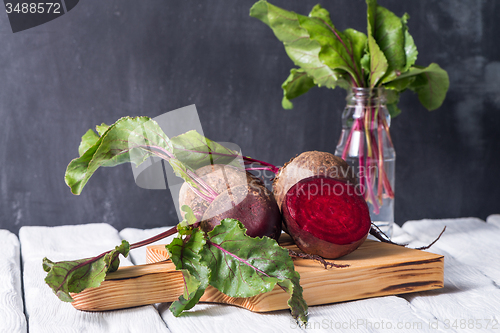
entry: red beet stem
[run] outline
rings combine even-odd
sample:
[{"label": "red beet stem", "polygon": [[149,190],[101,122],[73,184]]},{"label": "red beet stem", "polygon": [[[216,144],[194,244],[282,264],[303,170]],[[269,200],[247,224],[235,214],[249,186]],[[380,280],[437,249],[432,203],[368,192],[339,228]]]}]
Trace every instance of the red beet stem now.
[{"label": "red beet stem", "polygon": [[130,245],[130,250],[137,248],[147,245],[177,233],[177,226],[174,226],[166,231],[157,235],[147,239]]},{"label": "red beet stem", "polygon": [[[392,146],[392,140],[390,136],[388,125],[383,115],[379,110],[379,105],[375,106],[367,106],[362,118],[356,119],[350,131],[344,148],[342,152],[342,158],[346,160],[352,141],[352,137],[355,131],[363,131],[366,142],[366,157],[365,154],[364,140],[361,140],[358,147],[358,153],[359,175],[360,185],[363,186],[363,191],[366,201],[372,203],[375,215],[379,213],[379,208],[383,203],[384,190],[386,196],[390,198],[394,198],[394,193],[385,171],[384,162],[383,135],[384,130],[390,143]],[[370,168],[374,162],[378,169],[377,174],[371,172]],[[378,180],[376,193],[374,192],[375,180]]]},{"label": "red beet stem", "polygon": [[266,169],[276,174],[280,173],[279,172],[279,167],[273,165],[269,163],[255,159],[249,157],[243,156],[243,158],[245,162],[256,163],[264,166],[268,168]]},{"label": "red beet stem", "polygon": [[[137,242],[129,246],[130,250],[147,245],[177,233],[177,226],[175,226],[164,232],[143,241]],[[73,272],[80,268],[90,264],[96,261],[114,250],[109,250],[87,260],[81,263],[67,271],[66,276],[67,278]],[[59,290],[62,286],[64,282],[62,284],[55,290]],[[66,278],[63,280],[66,281]]]}]

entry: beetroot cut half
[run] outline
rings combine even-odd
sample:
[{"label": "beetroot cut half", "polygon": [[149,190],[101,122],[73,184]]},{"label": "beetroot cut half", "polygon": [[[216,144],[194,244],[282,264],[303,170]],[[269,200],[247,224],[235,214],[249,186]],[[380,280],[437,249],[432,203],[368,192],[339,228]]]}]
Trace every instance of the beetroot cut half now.
[{"label": "beetroot cut half", "polygon": [[364,242],[370,230],[371,222],[368,207],[365,200],[356,187],[351,183],[333,178],[322,176],[314,176],[303,179],[290,188],[283,203],[282,212],[289,233],[299,248],[307,253],[319,255],[325,258],[334,259],[347,254],[353,251]]}]

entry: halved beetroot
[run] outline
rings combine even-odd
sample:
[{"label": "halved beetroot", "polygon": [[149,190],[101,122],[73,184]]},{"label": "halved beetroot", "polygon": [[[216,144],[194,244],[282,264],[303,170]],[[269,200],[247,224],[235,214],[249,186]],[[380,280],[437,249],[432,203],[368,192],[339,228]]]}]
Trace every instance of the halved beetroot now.
[{"label": "halved beetroot", "polygon": [[307,253],[320,255],[325,258],[334,259],[347,254],[353,251],[364,242],[370,229],[371,223],[368,207],[363,197],[356,190],[354,184],[341,180],[323,176],[312,176],[301,180],[289,189],[282,203],[282,212],[289,233],[299,248]]}]

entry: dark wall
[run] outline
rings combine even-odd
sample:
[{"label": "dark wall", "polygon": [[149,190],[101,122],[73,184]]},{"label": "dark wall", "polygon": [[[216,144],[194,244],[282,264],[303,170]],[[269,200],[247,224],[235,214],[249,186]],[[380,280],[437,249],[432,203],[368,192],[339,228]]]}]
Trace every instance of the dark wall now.
[{"label": "dark wall", "polygon": [[[237,143],[245,154],[280,165],[300,152],[308,150],[334,151],[340,132],[340,116],[345,103],[345,91],[316,88],[295,100],[294,110],[281,109],[281,85],[293,64],[269,28],[247,14],[254,0],[226,1],[154,1],[116,0],[112,1],[81,1],[72,11],[53,21],[13,35],[6,14],[0,14],[0,227],[16,232],[23,225],[55,225],[106,222],[119,229],[126,227],[149,228],[177,223],[177,218],[169,191],[144,190],[135,185],[129,164],[97,171],[80,196],[73,196],[64,182],[65,167],[76,156],[81,135],[101,122],[111,123],[125,115],[155,116],[191,104],[196,104],[205,133],[210,139]],[[450,90],[442,108],[429,114],[421,105],[410,91],[402,95],[400,107],[404,112],[392,122],[392,134],[397,153],[396,180],[396,221],[400,224],[410,219],[474,216],[482,218],[499,212],[500,186],[500,47],[498,41],[500,30],[500,3],[494,0],[384,1],[379,3],[401,16],[406,10],[411,16],[409,26],[419,51],[418,64],[425,65],[435,61],[450,74]],[[338,29],[353,28],[366,32],[365,2],[361,0],[318,0],[296,1],[274,0],[274,4],[305,14],[319,1],[330,13]]]}]

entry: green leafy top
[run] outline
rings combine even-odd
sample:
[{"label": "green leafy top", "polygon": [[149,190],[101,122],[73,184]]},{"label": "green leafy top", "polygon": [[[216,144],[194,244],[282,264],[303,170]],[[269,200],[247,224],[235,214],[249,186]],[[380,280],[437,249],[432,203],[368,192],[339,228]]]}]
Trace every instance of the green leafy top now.
[{"label": "green leafy top", "polygon": [[261,238],[248,236],[244,227],[238,220],[230,219],[225,219],[211,231],[206,234],[196,227],[189,231],[184,228],[179,229],[179,235],[167,246],[171,259],[184,276],[184,293],[177,301],[173,302],[170,309],[176,317],[183,311],[191,308],[198,302],[209,284],[230,297],[249,297],[270,291],[277,285],[290,295],[288,303],[293,317],[301,323],[307,322],[307,305],[302,296],[302,289],[299,283],[299,273],[295,271],[293,262],[287,250],[278,245],[276,241],[265,236]]},{"label": "green leafy top", "polygon": [[[300,278],[286,249],[280,247],[276,241],[267,237],[253,238],[246,235],[246,230],[238,220],[225,219],[208,234],[200,229],[200,223],[189,206],[184,205],[180,208],[185,212],[184,220],[175,227],[149,239],[130,245],[125,241],[114,249],[92,258],[57,262],[44,258],[43,267],[47,274],[45,281],[62,301],[72,302],[71,293],[78,293],[88,288],[98,287],[110,272],[116,271],[119,264],[119,253],[126,257],[131,249],[147,245],[178,232],[179,236],[166,246],[176,267],[183,274],[184,292],[171,306],[172,313],[176,316],[193,307],[199,300],[207,287],[211,285],[230,297],[248,297],[272,290],[277,285],[291,295],[288,302],[293,317],[302,323],[307,321],[307,305],[302,296],[302,289],[299,283]],[[129,162],[139,165],[150,157],[158,157],[168,161],[176,173],[199,191],[208,191],[209,187],[200,180],[193,171],[207,164],[229,164],[242,168],[242,158],[247,163],[266,163],[240,155],[236,152],[206,138],[194,130],[169,139],[156,122],[148,117],[123,117],[111,126],[104,124],[96,127],[97,133],[92,130],[85,132],[79,147],[79,157],[71,161],[66,171],[65,179],[74,194],[79,194],[94,172],[101,166],[109,167]]]},{"label": "green leafy top", "polygon": [[197,169],[210,164],[218,164],[231,165],[237,167],[241,167],[242,157],[236,152],[224,146],[205,137],[194,130],[192,130],[172,138],[171,139],[173,146],[173,152],[176,157],[177,158],[192,169]]},{"label": "green leafy top", "polygon": [[69,293],[78,293],[88,288],[98,287],[105,278],[106,275],[117,270],[119,266],[119,253],[127,257],[129,250],[129,243],[126,241],[122,241],[122,244],[116,247],[115,249],[102,254],[96,257],[70,261],[64,261],[55,263],[47,258],[43,258],[43,269],[48,273],[44,281],[49,285],[60,300],[67,302],[74,301]]},{"label": "green leafy top", "polygon": [[80,194],[83,188],[96,170],[101,166],[110,167],[129,162],[139,165],[151,156],[158,156],[169,161],[177,174],[189,182],[193,182],[186,174],[186,167],[176,161],[171,153],[173,148],[170,142],[156,122],[147,117],[123,117],[110,126],[103,125],[97,126],[98,136],[93,130],[88,130],[83,137],[79,149],[79,157],[71,161],[67,168],[65,176],[66,184],[70,187],[73,194]]},{"label": "green leafy top", "polygon": [[407,24],[409,17],[406,13],[400,18],[387,9],[377,4],[376,0],[367,0],[367,34],[351,29],[340,31],[333,25],[328,11],[318,4],[311,11],[308,17],[279,8],[264,0],[260,0],[251,7],[250,16],[257,18],[269,26],[284,45],[287,53],[298,68],[292,69],[289,76],[282,85],[283,93],[282,107],[289,110],[293,105],[290,100],[305,93],[314,86],[325,86],[332,89],[338,86],[348,90],[354,87],[384,87],[391,91],[388,101],[388,108],[392,116],[396,116],[400,111],[397,107],[400,93],[408,89],[416,92],[423,106],[429,110],[437,109],[444,101],[449,85],[447,72],[434,63],[426,67],[415,66],[418,53],[412,37],[409,32]]},{"label": "green leafy top", "polygon": [[153,119],[144,117],[123,117],[110,126],[104,124],[96,126],[97,133],[90,129],[83,135],[79,148],[79,157],[72,160],[68,165],[65,176],[66,183],[70,188],[73,194],[80,194],[90,178],[99,167],[110,167],[125,163],[132,163],[138,166],[150,157],[156,157],[168,161],[177,176],[181,177],[185,181],[196,191],[205,197],[210,197],[215,194],[193,173],[196,169],[209,164],[226,164],[241,167],[242,156],[218,143],[214,142],[194,131],[190,131],[173,138],[168,137]]}]

